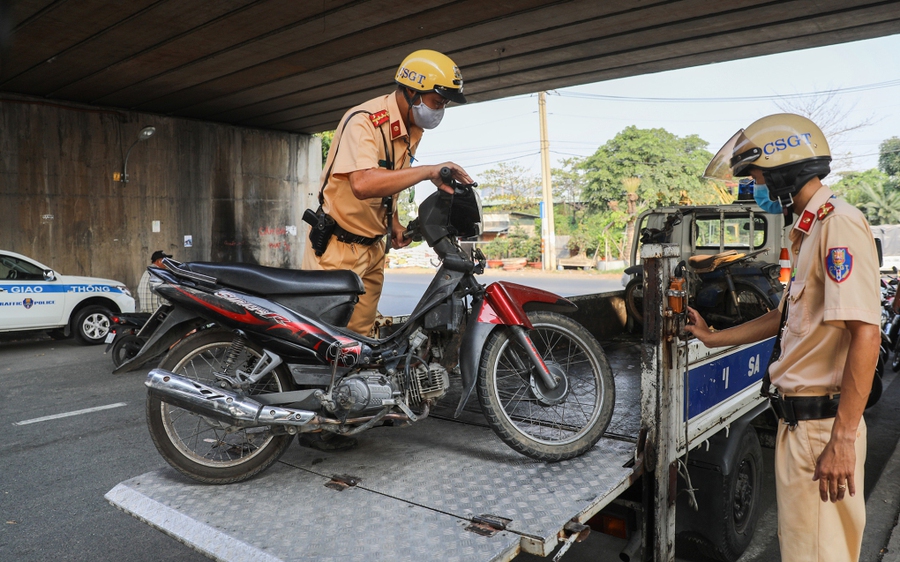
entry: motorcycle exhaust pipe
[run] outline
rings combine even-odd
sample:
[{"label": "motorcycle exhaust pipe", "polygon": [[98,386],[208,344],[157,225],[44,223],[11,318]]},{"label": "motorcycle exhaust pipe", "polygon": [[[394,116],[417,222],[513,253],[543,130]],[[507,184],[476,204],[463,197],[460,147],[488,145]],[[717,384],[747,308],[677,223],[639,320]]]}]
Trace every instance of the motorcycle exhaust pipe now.
[{"label": "motorcycle exhaust pipe", "polygon": [[254,427],[270,425],[287,426],[301,426],[316,422],[317,417],[314,412],[263,404],[230,390],[214,387],[183,377],[162,369],[152,369],[145,383],[150,394],[169,404],[239,427]]}]

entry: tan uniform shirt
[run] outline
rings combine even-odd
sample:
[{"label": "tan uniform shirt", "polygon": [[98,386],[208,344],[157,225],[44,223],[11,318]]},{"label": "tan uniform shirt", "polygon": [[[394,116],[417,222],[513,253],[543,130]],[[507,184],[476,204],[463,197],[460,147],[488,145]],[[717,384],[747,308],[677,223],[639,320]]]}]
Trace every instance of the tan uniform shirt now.
[{"label": "tan uniform shirt", "polygon": [[880,320],[879,268],[874,240],[867,222],[859,210],[834,196],[824,185],[812,197],[791,232],[793,274],[788,297],[790,305],[787,323],[783,334],[781,359],[770,366],[771,381],[785,396],[814,396],[840,392],[842,376],[850,344],[850,333],[845,328],[845,321],[855,320],[878,325]]},{"label": "tan uniform shirt", "polygon": [[[349,110],[342,119],[336,131],[320,182],[324,182],[330,168],[331,174],[325,187],[323,208],[344,230],[367,237],[383,236],[386,232],[386,210],[380,197],[362,200],[356,198],[350,189],[349,176],[350,172],[382,167],[379,162],[393,160],[395,170],[411,166],[409,155],[414,155],[424,131],[415,125],[408,131],[401,117],[394,92],[368,101]],[[347,117],[358,110],[366,110],[373,115],[362,113],[353,116],[342,130]],[[385,154],[385,140],[389,153]],[[409,142],[409,154],[407,148],[407,135]]]}]

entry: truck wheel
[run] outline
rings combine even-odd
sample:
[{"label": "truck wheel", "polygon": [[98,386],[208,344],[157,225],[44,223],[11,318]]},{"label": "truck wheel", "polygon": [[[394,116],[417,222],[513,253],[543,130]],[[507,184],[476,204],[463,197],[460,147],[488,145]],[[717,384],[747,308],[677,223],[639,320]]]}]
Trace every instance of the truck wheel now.
[{"label": "truck wheel", "polygon": [[743,433],[740,444],[735,450],[733,467],[730,474],[723,477],[721,493],[713,494],[713,504],[705,508],[701,505],[700,509],[707,514],[706,527],[709,531],[702,533],[702,539],[695,542],[699,550],[708,557],[727,562],[734,562],[740,557],[749,544],[753,536],[759,516],[759,508],[762,483],[762,454],[756,431],[749,426]]},{"label": "truck wheel", "polygon": [[[179,472],[197,481],[212,484],[227,484],[249,479],[275,463],[288,447],[294,435],[273,432],[269,426],[244,428],[231,426],[166,403],[148,394],[146,409],[150,435],[161,456]],[[160,363],[160,368],[209,385],[217,384],[217,374],[223,371],[235,335],[227,330],[212,329],[195,333],[178,343]],[[247,390],[250,395],[292,390],[291,376],[283,364]],[[262,355],[261,348],[248,342],[235,357],[231,369],[239,368],[249,372]]]},{"label": "truck wheel", "polygon": [[624,299],[627,313],[634,321],[636,325],[641,325],[643,320],[643,280],[642,276],[636,276],[630,280],[626,286],[624,294]]},{"label": "truck wheel", "polygon": [[110,330],[112,313],[107,308],[97,305],[88,306],[78,312],[73,323],[73,329],[79,341],[86,345],[95,345],[103,343]]},{"label": "truck wheel", "polygon": [[552,373],[562,381],[555,389],[549,390],[535,379],[530,358],[509,329],[497,329],[489,337],[484,348],[477,378],[478,398],[489,425],[506,444],[522,454],[541,461],[552,462],[577,457],[593,447],[603,434],[610,421],[615,401],[614,381],[611,369],[600,345],[586,329],[572,319],[557,313],[534,310],[527,315],[534,328],[528,333],[536,350]]}]

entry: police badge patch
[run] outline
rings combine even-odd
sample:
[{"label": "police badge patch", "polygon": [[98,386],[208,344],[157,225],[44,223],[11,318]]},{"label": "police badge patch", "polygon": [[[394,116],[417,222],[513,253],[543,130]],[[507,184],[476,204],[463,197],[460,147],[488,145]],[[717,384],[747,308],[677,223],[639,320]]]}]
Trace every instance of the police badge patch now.
[{"label": "police badge patch", "polygon": [[826,259],[826,271],[829,277],[835,282],[840,283],[846,280],[852,272],[853,258],[847,247],[829,248]]}]

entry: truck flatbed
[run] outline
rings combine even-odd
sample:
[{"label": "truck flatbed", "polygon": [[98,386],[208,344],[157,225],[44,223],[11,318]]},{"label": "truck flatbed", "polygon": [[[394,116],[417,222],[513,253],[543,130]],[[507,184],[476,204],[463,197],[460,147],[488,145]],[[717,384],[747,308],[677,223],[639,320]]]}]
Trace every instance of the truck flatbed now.
[{"label": "truck flatbed", "polygon": [[[459,420],[449,419],[454,397],[446,396],[432,417],[405,428],[375,428],[360,436],[358,448],[331,454],[293,445],[275,466],[250,481],[224,486],[198,485],[168,467],[124,481],[105,495],[112,505],[216,560],[290,561],[410,560],[506,561],[523,551],[546,557],[557,546],[565,524],[574,519],[583,523],[631,485],[641,468],[634,466],[636,436],[639,428],[640,375],[639,344],[625,340],[603,343],[616,377],[617,405],[607,433],[592,450],[577,459],[549,464],[526,458],[504,445],[487,426],[473,397]],[[496,533],[488,525],[472,525],[478,518],[508,520]]]}]

